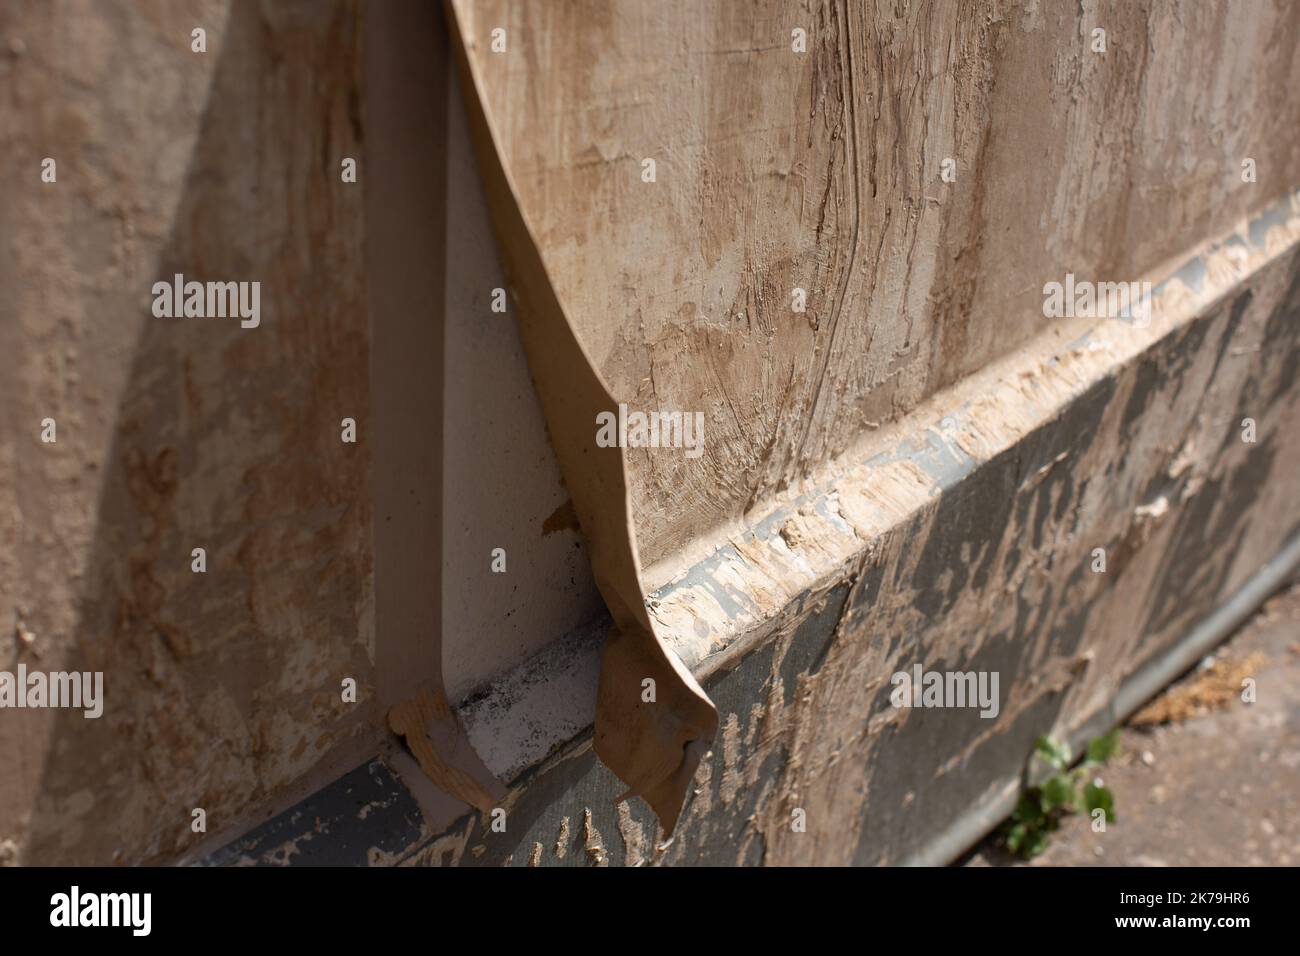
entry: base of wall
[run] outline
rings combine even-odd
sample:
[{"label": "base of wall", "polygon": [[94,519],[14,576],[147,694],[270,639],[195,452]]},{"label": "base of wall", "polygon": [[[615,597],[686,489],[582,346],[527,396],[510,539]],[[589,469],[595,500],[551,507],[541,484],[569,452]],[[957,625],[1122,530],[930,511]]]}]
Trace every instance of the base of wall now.
[{"label": "base of wall", "polygon": [[[1033,740],[1047,732],[1076,742],[1114,725],[1221,639],[1294,570],[1300,549],[1300,206],[1293,197],[1192,256],[1157,283],[1147,328],[1105,319],[1056,324],[1040,340],[932,400],[895,426],[879,431],[780,501],[763,502],[743,528],[729,529],[685,569],[655,569],[652,615],[719,707],[723,727],[699,773],[674,839],[665,845],[648,807],[613,803],[623,786],[594,758],[589,735],[601,628],[557,644],[459,709],[468,734],[487,766],[510,785],[503,833],[471,811],[432,810],[388,770],[400,757],[380,758],[335,784],[343,795],[318,796],[209,857],[205,863],[361,862],[472,865],[943,863],[957,857],[1010,811]],[[987,719],[971,708],[899,708],[891,703],[891,676],[917,666],[999,676],[998,708]]]}]

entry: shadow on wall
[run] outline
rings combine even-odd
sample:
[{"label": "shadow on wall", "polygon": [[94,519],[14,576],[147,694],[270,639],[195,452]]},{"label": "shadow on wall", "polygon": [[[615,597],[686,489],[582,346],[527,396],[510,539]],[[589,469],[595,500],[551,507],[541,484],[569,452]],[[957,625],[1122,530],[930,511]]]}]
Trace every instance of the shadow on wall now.
[{"label": "shadow on wall", "polygon": [[[145,321],[117,412],[76,632],[63,668],[104,672],[104,711],[98,721],[58,710],[21,858],[29,864],[164,862],[205,837],[193,831],[194,809],[203,808],[211,833],[229,826],[332,755],[372,747],[380,718],[368,703],[371,672],[366,295],[363,262],[363,186],[341,182],[340,163],[361,152],[359,13],[349,0],[326,3],[234,2],[222,37],[209,28],[209,56],[219,57],[180,203],[155,271],[121,292],[120,301],[146,309],[152,284],[180,273],[188,280],[260,282],[260,325],[245,329],[236,318],[152,318]],[[343,678],[356,678],[360,705],[342,703]],[[342,442],[340,421],[349,416],[357,421],[357,443]],[[191,570],[195,548],[206,548],[206,573]],[[110,311],[91,321],[114,321]]]}]

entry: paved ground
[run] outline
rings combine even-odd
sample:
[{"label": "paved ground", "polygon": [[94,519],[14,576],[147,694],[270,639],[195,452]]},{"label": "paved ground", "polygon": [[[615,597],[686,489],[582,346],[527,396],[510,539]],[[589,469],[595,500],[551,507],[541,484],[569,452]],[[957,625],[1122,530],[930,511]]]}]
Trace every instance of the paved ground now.
[{"label": "paved ground", "polygon": [[[1084,817],[1067,818],[1046,851],[1028,865],[1069,866],[1300,865],[1300,587],[1279,594],[1197,669],[1162,694],[1122,730],[1120,751],[1101,774],[1114,793],[1117,818],[1104,833],[1094,833]],[[968,865],[1026,865],[1008,855],[992,837],[964,862]],[[1241,677],[1255,677],[1257,700],[1250,705],[1241,701]],[[1172,720],[1152,726],[1139,726],[1143,721]]]}]

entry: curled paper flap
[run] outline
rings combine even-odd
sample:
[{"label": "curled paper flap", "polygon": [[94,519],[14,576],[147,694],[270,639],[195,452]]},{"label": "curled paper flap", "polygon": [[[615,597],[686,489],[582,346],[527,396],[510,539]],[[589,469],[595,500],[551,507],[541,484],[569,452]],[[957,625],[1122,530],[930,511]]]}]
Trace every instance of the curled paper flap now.
[{"label": "curled paper flap", "polygon": [[615,622],[603,650],[595,727],[595,752],[629,788],[622,798],[641,795],[656,813],[666,834],[673,831],[696,768],[717,731],[717,710],[695,679],[654,633],[642,591],[624,448],[597,446],[597,415],[619,407],[588,355],[561,305],[501,154],[492,118],[484,104],[477,66],[466,44],[466,22],[473,17],[466,0],[448,0],[447,9],[473,136],[495,228],[516,303],[525,350],[560,466],[588,547],[595,580]]},{"label": "curled paper flap", "polygon": [[390,729],[403,739],[425,774],[443,790],[484,813],[488,813],[504,803],[506,790],[487,770],[468,746],[465,736],[441,689],[423,686],[412,699],[399,702],[390,708],[387,718]]}]

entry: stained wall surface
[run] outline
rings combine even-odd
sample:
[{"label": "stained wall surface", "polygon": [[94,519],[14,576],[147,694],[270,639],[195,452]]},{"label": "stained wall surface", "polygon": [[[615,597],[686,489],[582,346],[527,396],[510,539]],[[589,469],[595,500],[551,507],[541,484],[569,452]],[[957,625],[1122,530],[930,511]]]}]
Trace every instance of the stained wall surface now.
[{"label": "stained wall surface", "polygon": [[[197,840],[191,810],[202,807],[210,833],[252,813],[330,756],[373,750],[370,513],[367,452],[368,338],[361,187],[341,183],[340,162],[362,150],[358,15],[354,3],[98,2],[0,3],[0,287],[0,342],[7,368],[0,380],[0,669],[104,671],[104,712],[96,721],[69,711],[0,711],[0,834],[25,862],[106,864],[166,859]],[[261,281],[260,326],[244,330],[235,318],[153,318],[151,286],[177,273],[194,280]],[[339,687],[346,676],[359,683],[359,704],[344,704]],[[359,423],[359,443],[340,441],[345,416]],[[42,158],[56,159],[57,182],[40,181]],[[56,444],[39,440],[45,417],[57,420]],[[192,549],[206,548],[206,574],[191,571]],[[192,30],[206,29],[206,53],[192,51]]]},{"label": "stained wall surface", "polygon": [[[381,745],[373,575],[368,292],[364,264],[365,77],[358,5],[349,1],[0,3],[0,353],[0,628],[0,665],[105,671],[104,717],[13,710],[0,714],[0,853],[31,863],[128,863],[173,859],[199,842],[190,813],[204,807],[210,830],[246,824],[309,780],[357,765]],[[632,455],[636,528],[653,587],[757,503],[1029,342],[1044,329],[1041,286],[1070,272],[1097,280],[1135,280],[1292,190],[1300,177],[1295,108],[1279,92],[1300,88],[1300,10],[1287,3],[1038,3],[832,4],[544,3],[462,2],[489,108],[557,290],[603,376],[632,407],[705,411],[705,455]],[[886,862],[1019,759],[1042,724],[1089,714],[1122,676],[1215,606],[1291,533],[1295,491],[1296,266],[1286,257],[978,472],[978,480],[910,518],[784,618],[763,651],[709,678],[725,725],[671,863],[697,859],[710,846],[741,861],[827,862],[780,829],[798,798],[844,861]],[[472,324],[484,296],[477,280],[446,293],[464,359],[448,410],[506,411],[528,434],[496,450],[539,481],[520,525],[490,513],[498,485],[452,468],[451,498],[484,520],[446,526],[444,545],[477,555],[493,532],[530,534],[530,596],[499,603],[538,627],[494,620],[482,603],[444,607],[462,642],[443,665],[464,691],[597,608],[569,529],[545,537],[536,522],[564,502],[513,352],[504,402],[473,401],[508,333]],[[610,777],[578,743],[514,791],[510,840],[463,862],[520,862],[587,800],[600,832],[623,834],[630,862],[649,855],[653,826],[641,808],[613,810]],[[1001,667],[1020,688],[996,734],[980,736],[884,709],[879,675],[915,657]],[[189,278],[262,282],[262,324],[150,317],[150,285],[179,271]],[[1124,588],[1103,593],[1075,571],[1095,539],[1117,546]],[[446,260],[497,281],[483,225]],[[1244,450],[1228,426],[1241,407],[1258,409],[1260,446]],[[451,166],[448,203],[477,216],[467,165]],[[461,858],[478,821],[466,821],[426,856]],[[851,534],[881,535],[875,515],[850,507]],[[361,187],[340,182],[344,156],[363,158]],[[935,750],[927,776],[907,777],[910,754]],[[938,754],[958,742],[969,760],[948,772]],[[340,701],[342,678],[358,680],[359,704]],[[58,184],[39,181],[45,156],[58,159]],[[342,418],[356,418],[359,442],[340,442]],[[1107,53],[1088,49],[1093,27],[1107,29]],[[475,654],[478,633],[490,634],[493,663]],[[39,441],[43,418],[57,420],[57,443]],[[190,571],[194,547],[207,548],[207,573]],[[465,428],[447,454],[466,454],[474,419]],[[789,49],[794,28],[807,29],[807,53]],[[190,49],[196,26],[207,29],[207,54]],[[490,51],[495,27],[506,28],[507,53]],[[1163,518],[1134,516],[1166,495]],[[1241,180],[1243,158],[1256,161],[1258,181]],[[794,288],[808,292],[806,312],[791,309]]]},{"label": "stained wall surface", "polygon": [[[392,225],[366,203],[381,164],[367,152],[372,88],[364,10],[352,2],[0,3],[0,133],[3,137],[0,280],[13,292],[0,306],[0,338],[12,372],[0,380],[0,622],[0,668],[103,670],[107,691],[104,717],[90,721],[58,712],[3,710],[0,724],[0,861],[100,863],[170,859],[233,827],[237,830],[367,757],[387,739],[384,692],[443,675],[456,699],[602,611],[518,342],[514,312],[491,312],[491,290],[503,284],[438,10],[425,4],[390,4],[391,30],[409,27],[418,5],[431,25],[417,53],[443,82],[410,93],[422,111],[439,89],[444,99],[430,153],[412,161],[444,168],[436,201],[439,256],[418,268],[442,274],[446,301],[417,303],[420,315],[394,315],[370,285],[371,257],[393,251]],[[430,365],[412,433],[385,435],[392,460],[377,461],[373,406],[376,388],[392,403],[392,366],[371,377],[375,329],[385,336],[384,357],[446,335],[445,364]],[[261,281],[261,325],[243,330],[235,319],[154,318],[151,285],[180,272],[189,280]],[[419,536],[409,504],[443,511],[443,530],[403,544],[443,573],[393,597],[383,634],[377,637],[374,522]],[[409,118],[385,116],[388,144],[415,151]],[[429,442],[439,443],[441,489],[426,479]],[[508,574],[490,572],[492,547],[507,550]],[[57,420],[57,443],[41,443],[41,420]],[[40,182],[42,158],[56,159],[56,183]],[[206,548],[206,574],[190,570],[194,547]],[[341,442],[343,418],[357,422],[357,443]],[[206,810],[207,835],[191,829],[193,809]],[[357,703],[342,701],[343,679],[357,681]],[[357,160],[357,182],[343,182],[343,159]],[[192,50],[194,29],[205,29],[206,52]]]},{"label": "stained wall surface", "polygon": [[[643,565],[653,565],[742,517],[749,508],[924,399],[1043,331],[1042,286],[1070,272],[1093,281],[1131,281],[1287,192],[1300,178],[1295,110],[1279,92],[1300,86],[1300,62],[1293,53],[1300,12],[1292,3],[967,3],[603,2],[542,4],[513,0],[454,0],[504,158],[562,304],[613,394],[632,408],[705,412],[706,442],[698,461],[650,448],[630,451],[636,529]],[[1242,182],[1242,161],[1249,156],[1260,171],[1256,183]],[[793,309],[796,288],[807,292],[806,312]],[[1097,28],[1105,30],[1105,53],[1093,51]],[[806,33],[806,52],[796,52],[796,28]],[[941,177],[947,159],[954,161],[955,182]],[[650,570],[654,585],[672,576]]]},{"label": "stained wall surface", "polygon": [[[715,865],[885,865],[905,862],[968,815],[983,813],[1018,792],[1027,756],[1044,733],[1066,741],[1100,717],[1099,733],[1124,715],[1106,715],[1119,690],[1186,638],[1282,551],[1300,540],[1300,204],[1249,255],[1236,240],[1170,283],[1157,305],[1156,334],[1134,350],[1117,322],[1016,357],[1013,367],[976,375],[960,406],[923,407],[807,502],[735,539],[733,552],[653,594],[667,617],[710,621],[699,635],[680,625],[671,631],[718,707],[722,729],[695,777],[671,842],[641,801],[616,802],[624,787],[594,756],[582,733],[512,781],[507,832],[493,832],[482,815],[466,815],[432,837],[412,842],[398,858],[416,864],[479,866]],[[896,707],[891,676],[914,669],[999,677],[996,709],[985,718],[975,707]],[[732,649],[715,646],[728,616],[750,620]],[[938,862],[948,862],[984,832],[975,830]],[[1242,441],[1242,418],[1255,422],[1255,441]],[[1158,316],[1165,306],[1181,320],[1165,325]]]},{"label": "stained wall surface", "polygon": [[[510,784],[503,832],[484,814],[416,818],[415,802],[379,760],[226,848],[213,862],[255,864],[350,862],[477,866],[897,864],[918,858],[947,863],[981,837],[1016,802],[1028,753],[1046,732],[1077,745],[1112,726],[1168,680],[1167,660],[1188,669],[1224,634],[1223,610],[1241,620],[1300,560],[1300,199],[1298,195],[1181,266],[1156,289],[1152,327],[1140,330],[1111,320],[1078,320],[921,407],[811,489],[651,596],[655,612],[718,706],[722,728],[694,777],[674,839],[667,841],[644,802],[617,800],[625,788],[596,757],[580,719],[521,761],[503,744],[514,724],[555,706],[546,689],[577,699],[598,668],[599,636],[584,651],[586,663],[544,658],[461,710],[484,756]],[[996,706],[895,707],[892,675],[915,668],[999,677]],[[355,791],[385,793],[384,806],[359,820],[353,808]],[[326,845],[314,838],[322,822],[348,840]],[[1276,693],[1260,675],[1259,696]]]}]

